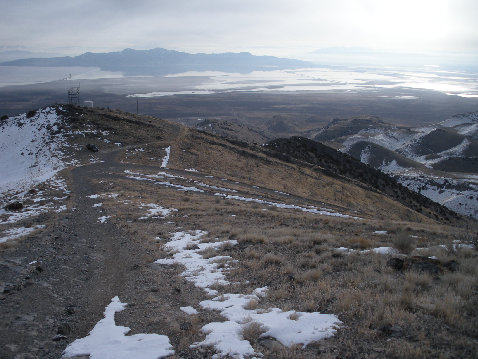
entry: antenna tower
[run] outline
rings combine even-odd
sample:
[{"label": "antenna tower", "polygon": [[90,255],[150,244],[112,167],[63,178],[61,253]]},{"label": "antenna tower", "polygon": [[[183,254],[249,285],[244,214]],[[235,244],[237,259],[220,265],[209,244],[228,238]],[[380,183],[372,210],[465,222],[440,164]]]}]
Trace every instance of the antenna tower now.
[{"label": "antenna tower", "polygon": [[68,104],[74,104],[79,105],[80,99],[80,85],[78,82],[78,86],[72,87],[69,89],[68,90]]}]

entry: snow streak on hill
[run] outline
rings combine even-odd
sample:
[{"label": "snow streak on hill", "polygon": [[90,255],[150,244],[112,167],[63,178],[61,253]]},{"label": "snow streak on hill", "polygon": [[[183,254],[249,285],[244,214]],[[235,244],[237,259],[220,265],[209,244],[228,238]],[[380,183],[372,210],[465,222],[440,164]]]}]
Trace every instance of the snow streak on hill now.
[{"label": "snow streak on hill", "polygon": [[[411,175],[403,175],[398,177],[399,182],[410,189],[423,195],[438,203],[439,203],[458,213],[473,217],[478,219],[478,184],[470,182],[473,178],[463,179],[454,179],[439,177],[430,177]],[[474,178],[476,182],[478,178]]]}]

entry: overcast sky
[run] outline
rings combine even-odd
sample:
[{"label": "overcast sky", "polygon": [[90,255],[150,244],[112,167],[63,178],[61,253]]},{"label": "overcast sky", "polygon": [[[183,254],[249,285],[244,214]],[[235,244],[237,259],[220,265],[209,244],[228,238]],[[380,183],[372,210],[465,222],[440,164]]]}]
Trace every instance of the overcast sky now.
[{"label": "overcast sky", "polygon": [[469,52],[478,53],[478,0],[236,0],[5,0],[1,0],[0,27],[0,51],[16,49],[74,55],[88,51],[95,52],[117,51],[125,48],[146,49],[158,47],[191,52],[206,52],[247,51],[260,55],[265,54],[303,58],[305,54],[317,49],[331,47],[357,47],[412,52]]}]

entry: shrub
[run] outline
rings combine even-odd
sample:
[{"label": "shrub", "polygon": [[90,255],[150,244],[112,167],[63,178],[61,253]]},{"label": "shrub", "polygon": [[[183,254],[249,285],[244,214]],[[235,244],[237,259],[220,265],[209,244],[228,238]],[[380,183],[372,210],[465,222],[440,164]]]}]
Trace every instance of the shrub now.
[{"label": "shrub", "polygon": [[316,270],[310,270],[303,273],[298,277],[299,281],[303,282],[310,281],[314,282],[321,278],[322,274],[322,272],[318,269],[314,269]]},{"label": "shrub", "polygon": [[277,255],[271,253],[267,253],[263,258],[263,263],[266,265],[278,265],[282,264],[283,261],[281,257]]},{"label": "shrub", "polygon": [[258,305],[259,303],[257,299],[252,299],[243,307],[246,309],[250,310],[254,310],[258,308]]},{"label": "shrub", "polygon": [[363,249],[361,250],[367,249],[372,247],[372,243],[369,239],[360,237],[358,238],[352,238],[349,242],[352,249]]},{"label": "shrub", "polygon": [[415,248],[415,242],[413,238],[409,236],[406,232],[402,231],[402,232],[397,233],[394,239],[393,240],[393,247],[400,251],[402,253],[406,254],[410,254]]},{"label": "shrub", "polygon": [[30,110],[32,111],[28,111],[26,115],[26,118],[30,118],[36,115],[36,110]]},{"label": "shrub", "polygon": [[252,323],[248,325],[243,328],[243,334],[242,332],[243,339],[247,340],[252,343],[258,342],[257,341],[262,334],[266,332],[262,325],[256,322],[252,322]]},{"label": "shrub", "polygon": [[8,211],[18,211],[22,210],[24,206],[23,205],[21,202],[16,201],[11,203],[10,203],[5,206],[4,209]]}]

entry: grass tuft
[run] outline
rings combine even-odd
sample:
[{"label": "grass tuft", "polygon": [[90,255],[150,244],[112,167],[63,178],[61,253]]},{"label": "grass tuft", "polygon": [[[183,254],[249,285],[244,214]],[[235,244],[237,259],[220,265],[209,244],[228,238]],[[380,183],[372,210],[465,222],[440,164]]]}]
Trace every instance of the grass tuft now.
[{"label": "grass tuft", "polygon": [[398,250],[402,253],[406,254],[410,254],[415,248],[415,239],[411,237],[408,233],[404,231],[400,231],[394,236],[393,241],[393,247]]}]

